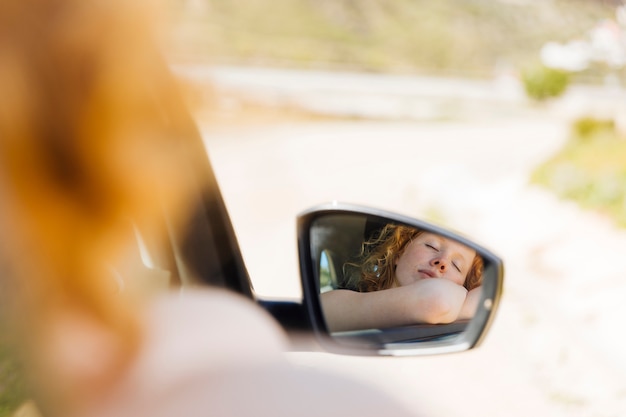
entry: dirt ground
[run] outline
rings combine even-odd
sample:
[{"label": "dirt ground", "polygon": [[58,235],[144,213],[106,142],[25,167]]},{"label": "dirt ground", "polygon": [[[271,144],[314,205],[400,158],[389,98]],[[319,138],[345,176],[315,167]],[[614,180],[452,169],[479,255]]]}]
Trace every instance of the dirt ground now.
[{"label": "dirt ground", "polygon": [[390,122],[333,122],[297,123],[272,126],[249,125],[242,130],[204,130],[214,166],[257,292],[267,296],[297,297],[301,295],[296,254],[295,219],[298,212],[315,205],[334,200],[377,207],[441,223],[469,236],[503,257],[506,271],[504,295],[496,321],[483,346],[470,352],[426,358],[360,358],[318,353],[290,353],[289,360],[302,366],[318,368],[364,380],[389,393],[423,416],[580,416],[609,417],[626,415],[626,339],[622,334],[626,294],[626,231],[618,230],[602,215],[586,212],[571,203],[559,201],[548,192],[527,184],[531,170],[562,146],[568,131],[565,123],[545,117],[523,117],[497,121],[408,123]]}]

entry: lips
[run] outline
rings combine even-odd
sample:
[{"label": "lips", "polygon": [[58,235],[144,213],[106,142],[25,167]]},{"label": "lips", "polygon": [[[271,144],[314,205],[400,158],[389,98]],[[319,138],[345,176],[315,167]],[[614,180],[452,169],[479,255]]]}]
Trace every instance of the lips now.
[{"label": "lips", "polygon": [[421,269],[423,270],[418,270],[418,274],[419,273],[429,278],[436,278],[437,276],[438,275],[434,272],[429,270]]}]

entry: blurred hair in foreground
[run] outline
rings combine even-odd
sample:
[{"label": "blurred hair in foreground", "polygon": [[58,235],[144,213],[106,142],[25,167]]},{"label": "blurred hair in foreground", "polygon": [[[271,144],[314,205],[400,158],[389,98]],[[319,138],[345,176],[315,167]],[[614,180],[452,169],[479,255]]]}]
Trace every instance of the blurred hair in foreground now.
[{"label": "blurred hair in foreground", "polygon": [[132,223],[140,223],[143,231],[154,236],[161,234],[155,222],[166,201],[170,211],[183,208],[185,191],[179,178],[181,167],[176,158],[185,112],[155,45],[153,27],[147,24],[157,16],[138,2],[111,0],[3,0],[0,4],[0,196],[0,227],[4,234],[0,244],[0,260],[3,265],[3,315],[36,382],[34,389],[38,402],[53,414],[68,402],[89,402],[92,394],[122,371],[141,343],[138,311],[144,297],[141,291],[115,292],[115,283],[107,264],[124,265],[124,251],[133,242]]},{"label": "blurred hair in foreground", "polygon": [[[264,309],[232,292],[216,289],[191,289],[151,299],[146,291],[132,289],[132,284],[150,272],[134,268],[130,253],[138,248],[134,227],[151,243],[166,233],[157,226],[167,218],[167,232],[176,232],[198,203],[190,204],[199,188],[213,195],[212,178],[202,177],[204,171],[212,175],[200,137],[184,107],[165,63],[160,59],[148,21],[155,17],[126,0],[3,0],[0,4],[0,228],[3,232],[0,248],[2,275],[2,318],[25,361],[32,398],[45,417],[228,416],[283,416],[408,415],[404,409],[376,390],[292,366],[284,359],[285,333]],[[116,292],[116,277],[111,275],[111,265],[124,280],[124,290]]]}]

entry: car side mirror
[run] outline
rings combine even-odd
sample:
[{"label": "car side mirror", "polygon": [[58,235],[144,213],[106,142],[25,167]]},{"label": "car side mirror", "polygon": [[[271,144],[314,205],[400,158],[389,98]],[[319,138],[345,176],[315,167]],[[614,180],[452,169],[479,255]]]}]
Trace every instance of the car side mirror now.
[{"label": "car side mirror", "polygon": [[503,265],[501,259],[483,247],[455,233],[425,222],[397,214],[369,208],[334,203],[311,209],[299,215],[297,222],[299,255],[305,307],[314,330],[322,347],[330,351],[342,353],[390,355],[396,356],[458,352],[476,347],[483,339],[496,313],[503,285]]}]

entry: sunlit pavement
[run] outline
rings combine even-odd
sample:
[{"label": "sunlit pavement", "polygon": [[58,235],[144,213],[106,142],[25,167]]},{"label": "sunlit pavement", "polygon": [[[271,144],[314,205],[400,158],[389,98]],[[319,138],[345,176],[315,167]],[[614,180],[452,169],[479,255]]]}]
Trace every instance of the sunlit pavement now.
[{"label": "sunlit pavement", "polygon": [[472,123],[462,122],[398,123],[354,122],[281,125],[227,133],[205,132],[209,149],[254,285],[259,295],[299,297],[300,291],[296,254],[295,219],[298,212],[313,205],[334,200],[373,206],[440,222],[482,243],[504,258],[506,271],[505,291],[498,317],[483,346],[471,352],[436,357],[400,359],[344,357],[318,353],[289,354],[294,363],[354,376],[380,387],[421,414],[433,416],[618,416],[626,412],[626,341],[621,335],[626,309],[626,256],[626,232],[616,230],[604,217],[581,210],[528,183],[531,170],[561,147],[568,131],[566,124],[553,118],[510,118]]}]

